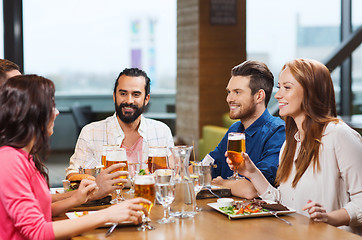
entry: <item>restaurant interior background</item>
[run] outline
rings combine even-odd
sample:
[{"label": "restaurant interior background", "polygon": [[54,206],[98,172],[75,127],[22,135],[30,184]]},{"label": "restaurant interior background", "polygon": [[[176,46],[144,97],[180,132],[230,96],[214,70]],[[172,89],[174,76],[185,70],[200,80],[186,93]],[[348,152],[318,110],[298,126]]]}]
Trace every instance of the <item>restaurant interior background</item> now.
[{"label": "restaurant interior background", "polygon": [[[273,0],[136,0],[130,1],[108,0],[2,0],[0,4],[1,21],[0,30],[4,33],[0,40],[0,57],[14,61],[22,68],[24,73],[35,73],[51,79],[56,83],[56,104],[61,113],[56,120],[54,134],[51,139],[52,152],[47,163],[50,171],[50,179],[53,186],[59,185],[64,177],[64,168],[68,164],[78,136],[76,125],[71,110],[72,106],[90,106],[99,120],[112,114],[114,109],[112,94],[114,82],[120,71],[127,67],[140,67],[148,73],[152,81],[150,105],[145,115],[163,121],[171,127],[173,134],[186,143],[196,145],[201,136],[202,127],[206,125],[221,125],[221,116],[228,111],[225,87],[230,76],[230,68],[247,59],[261,60],[266,63],[274,74],[277,84],[279,71],[285,62],[298,57],[313,58],[325,63],[335,64],[335,58],[350,50],[354,43],[353,54],[332,72],[339,114],[355,127],[362,130],[362,50],[361,46],[362,0]],[[273,114],[277,114],[276,100],[272,100],[268,107]]]}]

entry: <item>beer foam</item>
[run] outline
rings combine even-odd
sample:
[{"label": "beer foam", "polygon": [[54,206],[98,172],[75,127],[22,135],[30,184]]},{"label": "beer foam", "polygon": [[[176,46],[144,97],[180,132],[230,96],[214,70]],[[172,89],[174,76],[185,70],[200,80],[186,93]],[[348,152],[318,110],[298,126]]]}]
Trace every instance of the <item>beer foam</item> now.
[{"label": "beer foam", "polygon": [[127,159],[126,150],[124,148],[120,148],[120,149],[108,151],[106,153],[106,157],[107,161],[127,161]]},{"label": "beer foam", "polygon": [[168,152],[166,147],[149,147],[148,152],[148,156],[151,157],[167,157],[168,153],[167,155]]},{"label": "beer foam", "polygon": [[135,182],[133,182],[137,185],[147,185],[154,184],[155,182],[154,177],[150,175],[145,175],[147,176],[143,176],[141,177],[139,176],[135,177]]},{"label": "beer foam", "polygon": [[229,135],[228,138],[230,140],[245,140],[245,134],[238,134],[234,135]]}]

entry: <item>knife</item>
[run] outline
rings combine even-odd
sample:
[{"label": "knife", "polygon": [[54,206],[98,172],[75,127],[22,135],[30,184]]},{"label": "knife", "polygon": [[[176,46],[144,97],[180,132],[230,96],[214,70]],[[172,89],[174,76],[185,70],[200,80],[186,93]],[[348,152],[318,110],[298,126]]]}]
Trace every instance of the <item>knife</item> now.
[{"label": "knife", "polygon": [[118,223],[114,223],[109,229],[106,233],[105,236],[106,237],[110,236],[115,228],[117,227]]}]

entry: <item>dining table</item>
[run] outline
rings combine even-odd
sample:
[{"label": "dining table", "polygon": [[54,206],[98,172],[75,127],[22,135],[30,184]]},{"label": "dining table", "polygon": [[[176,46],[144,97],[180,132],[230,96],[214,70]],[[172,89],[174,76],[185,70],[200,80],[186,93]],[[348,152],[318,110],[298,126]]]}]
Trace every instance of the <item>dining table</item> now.
[{"label": "dining table", "polygon": [[[73,237],[74,240],[119,239],[145,240],[196,239],[216,239],[225,240],[248,239],[282,240],[297,239],[320,240],[350,240],[357,239],[361,240],[360,236],[340,229],[325,223],[317,223],[312,221],[306,216],[296,213],[279,216],[293,224],[289,225],[283,221],[273,216],[269,216],[249,218],[231,218],[209,206],[208,203],[215,203],[217,198],[209,198],[205,199],[197,199],[197,206],[203,208],[192,218],[179,219],[175,218],[175,223],[161,224],[156,222],[163,217],[163,205],[155,204],[150,213],[151,224],[156,229],[144,231],[137,231],[137,225],[133,224],[119,224],[110,236],[105,236],[109,226],[101,227],[84,233],[78,236]],[[88,211],[97,210],[107,207],[107,204],[102,206],[85,206],[74,209],[71,211]],[[53,220],[63,219],[66,217],[58,217]],[[241,199],[233,197],[236,201]]]}]

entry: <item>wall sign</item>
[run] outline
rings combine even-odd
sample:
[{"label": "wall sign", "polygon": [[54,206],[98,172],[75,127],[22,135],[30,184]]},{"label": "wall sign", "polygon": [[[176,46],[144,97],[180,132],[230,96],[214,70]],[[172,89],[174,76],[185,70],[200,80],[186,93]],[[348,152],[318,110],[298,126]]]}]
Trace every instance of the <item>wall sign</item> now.
[{"label": "wall sign", "polygon": [[213,25],[232,25],[236,24],[237,20],[237,0],[210,0],[210,23]]}]

